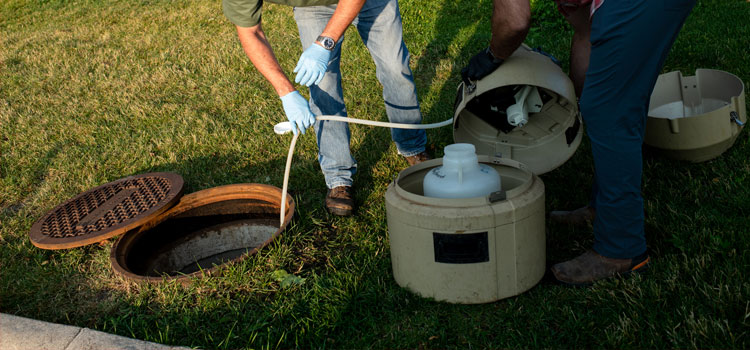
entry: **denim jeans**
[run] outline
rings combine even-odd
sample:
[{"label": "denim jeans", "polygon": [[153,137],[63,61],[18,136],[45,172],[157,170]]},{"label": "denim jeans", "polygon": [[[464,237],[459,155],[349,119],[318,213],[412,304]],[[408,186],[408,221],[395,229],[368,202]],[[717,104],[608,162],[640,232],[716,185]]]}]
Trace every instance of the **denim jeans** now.
[{"label": "denim jeans", "polygon": [[697,0],[611,0],[605,1],[592,17],[591,38],[591,54],[580,103],[581,111],[591,143],[595,170],[594,187],[592,205],[597,211],[593,226],[595,239],[594,250],[605,257],[630,259],[646,252],[643,199],[641,193],[642,163],[642,146],[650,97],[665,59],[683,24]]},{"label": "denim jeans", "polygon": [[[376,75],[383,87],[383,95],[386,111],[389,121],[399,123],[420,124],[422,119],[412,74],[409,64],[409,53],[403,41],[401,19],[397,0],[368,0],[351,24],[356,27],[376,66]],[[356,173],[357,164],[350,151],[350,132],[348,123],[329,121],[317,121],[314,126],[319,150],[318,159],[328,188],[352,185],[352,176]],[[310,87],[310,110],[316,115],[332,115],[347,116],[341,81],[340,63],[341,53],[344,37],[342,36],[335,48],[326,73],[320,83]],[[337,5],[322,6],[294,7],[294,15],[304,50],[311,45],[322,32],[335,10]],[[424,151],[426,142],[426,132],[422,130],[391,129],[391,136],[400,155],[411,156]]]}]

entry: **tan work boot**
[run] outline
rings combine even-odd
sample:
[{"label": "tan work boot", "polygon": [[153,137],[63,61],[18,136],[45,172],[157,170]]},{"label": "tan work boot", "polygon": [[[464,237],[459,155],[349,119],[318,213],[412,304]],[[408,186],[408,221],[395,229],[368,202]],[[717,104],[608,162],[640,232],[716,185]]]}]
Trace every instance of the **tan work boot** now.
[{"label": "tan work boot", "polygon": [[354,209],[353,191],[351,186],[339,186],[328,190],[325,200],[325,206],[330,213],[340,216],[348,216],[352,214]]},{"label": "tan work boot", "polygon": [[551,269],[552,274],[556,280],[562,283],[570,285],[589,285],[596,281],[614,276],[618,274],[628,274],[645,270],[650,263],[650,259],[647,253],[631,259],[617,259],[605,257],[592,250],[589,250],[581,255],[571,260],[554,265]]},{"label": "tan work boot", "polygon": [[594,208],[588,205],[572,211],[554,211],[550,212],[549,217],[551,222],[559,224],[564,224],[579,227],[588,227],[592,225],[595,217],[596,212]]},{"label": "tan work boot", "polygon": [[428,160],[429,160],[433,159],[424,151],[420,153],[412,156],[404,157],[409,165],[410,166],[412,166]]}]

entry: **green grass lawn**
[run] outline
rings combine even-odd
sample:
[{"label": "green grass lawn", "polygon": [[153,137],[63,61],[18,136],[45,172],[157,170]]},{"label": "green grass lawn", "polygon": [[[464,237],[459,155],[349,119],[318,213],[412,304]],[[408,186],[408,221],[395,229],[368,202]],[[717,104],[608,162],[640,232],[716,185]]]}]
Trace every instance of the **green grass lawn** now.
[{"label": "green grass lawn", "polygon": [[[644,163],[646,230],[654,263],[648,275],[604,281],[590,288],[572,289],[544,282],[519,296],[484,305],[456,305],[425,300],[397,286],[391,275],[384,195],[387,185],[406,165],[393,146],[387,129],[352,126],[352,148],[361,169],[356,176],[358,215],[347,218],[332,217],[322,208],[325,186],[317,164],[315,138],[308,135],[299,139],[290,181],[298,216],[287,231],[258,255],[225,268],[218,276],[194,280],[192,285],[130,285],[112,272],[108,258],[113,241],[70,250],[48,251],[35,248],[27,238],[31,225],[52,207],[86,189],[133,174],[157,171],[178,172],[186,181],[186,193],[226,184],[246,182],[281,185],[289,137],[272,134],[272,125],[285,119],[279,98],[244,56],[232,25],[223,17],[220,1],[181,1],[3,0],[0,5],[0,312],[90,328],[160,343],[208,348],[486,348],[490,347],[681,348],[750,348],[750,222],[750,170],[748,132],[742,133],[733,147],[718,159],[696,165],[645,154]],[[461,67],[489,41],[490,0],[435,1],[401,0],[405,39],[410,52],[426,123],[450,118]],[[697,67],[729,71],[750,83],[750,3],[743,0],[699,0],[668,58],[664,71],[680,70],[690,76]],[[349,31],[341,64],[350,116],[385,121],[385,112],[372,61],[354,30]],[[587,201],[592,175],[590,150],[586,140],[573,158],[560,168],[544,176],[548,210],[576,208]],[[533,27],[526,42],[554,54],[567,67],[571,31],[549,0],[534,0]],[[290,73],[302,51],[290,8],[267,4],[263,24],[283,67]],[[591,231],[548,227],[548,262],[574,257],[592,243]],[[450,127],[428,131],[430,149],[440,156],[444,146],[453,142]],[[305,284],[282,288],[272,275],[281,268],[305,279]]]}]

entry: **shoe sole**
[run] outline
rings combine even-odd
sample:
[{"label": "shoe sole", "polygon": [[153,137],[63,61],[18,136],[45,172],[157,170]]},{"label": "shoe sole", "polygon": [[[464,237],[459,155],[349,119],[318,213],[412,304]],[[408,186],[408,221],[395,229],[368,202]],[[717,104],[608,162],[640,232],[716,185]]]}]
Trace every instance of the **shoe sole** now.
[{"label": "shoe sole", "polygon": [[331,214],[339,216],[348,216],[352,215],[353,211],[353,209],[344,209],[327,207],[327,209]]},{"label": "shoe sole", "polygon": [[605,280],[618,277],[628,277],[635,273],[640,274],[646,272],[650,266],[650,257],[647,257],[645,260],[631,268],[630,270],[626,271],[607,277],[591,282],[578,283],[574,283],[562,281],[556,278],[549,268],[548,270],[549,274],[552,280],[558,284],[573,287],[588,287],[599,281]]}]

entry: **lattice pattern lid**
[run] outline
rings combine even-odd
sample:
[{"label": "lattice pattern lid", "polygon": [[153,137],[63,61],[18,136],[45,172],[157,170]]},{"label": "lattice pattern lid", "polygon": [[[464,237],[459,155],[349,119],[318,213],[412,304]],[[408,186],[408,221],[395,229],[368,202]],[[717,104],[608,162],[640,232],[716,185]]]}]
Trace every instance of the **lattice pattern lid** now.
[{"label": "lattice pattern lid", "polygon": [[105,184],[82,193],[55,207],[35,223],[29,233],[30,239],[35,246],[46,249],[64,249],[78,247],[98,242],[123,233],[145,224],[176,204],[182,195],[184,182],[180,175],[173,173],[148,173],[128,177]]}]

